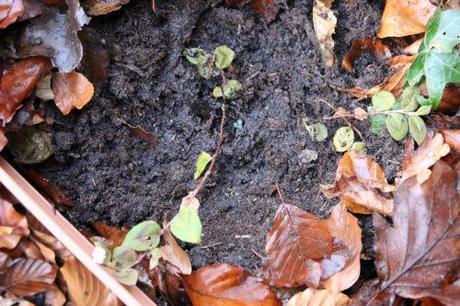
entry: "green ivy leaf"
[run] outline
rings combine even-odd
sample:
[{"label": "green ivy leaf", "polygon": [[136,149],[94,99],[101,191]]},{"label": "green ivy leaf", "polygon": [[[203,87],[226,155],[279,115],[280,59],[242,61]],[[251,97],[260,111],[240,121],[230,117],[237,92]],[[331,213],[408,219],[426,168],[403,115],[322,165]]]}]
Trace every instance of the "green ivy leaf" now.
[{"label": "green ivy leaf", "polygon": [[208,62],[210,55],[204,50],[200,48],[189,48],[184,51],[183,54],[190,63],[196,65],[202,65]]},{"label": "green ivy leaf", "polygon": [[213,90],[212,92],[212,96],[215,98],[218,98],[223,96],[223,91],[221,87],[220,86],[216,86]]},{"label": "green ivy leaf", "polygon": [[114,273],[116,279],[121,283],[125,285],[132,286],[136,285],[139,275],[138,271],[132,268],[125,268],[120,270],[119,270]]},{"label": "green ivy leaf", "polygon": [[215,63],[216,67],[220,69],[224,69],[231,65],[232,62],[234,58],[235,54],[233,50],[226,46],[220,46],[216,48],[214,52],[215,56]]},{"label": "green ivy leaf", "polygon": [[409,116],[408,120],[410,132],[412,136],[419,146],[422,143],[425,138],[427,131],[424,121],[420,117],[416,116]]},{"label": "green ivy leaf", "polygon": [[326,126],[322,123],[319,122],[311,125],[306,125],[305,127],[309,135],[313,141],[320,142],[326,139],[328,135],[328,132]]},{"label": "green ivy leaf", "polygon": [[223,85],[222,87],[224,96],[227,98],[232,99],[236,97],[238,90],[239,92],[242,88],[242,87],[241,83],[236,80],[227,80]]},{"label": "green ivy leaf", "polygon": [[386,118],[386,126],[388,131],[392,138],[398,141],[402,140],[407,134],[409,129],[409,128],[406,116],[402,114],[398,113],[390,113]]},{"label": "green ivy leaf", "polygon": [[155,248],[151,250],[150,254],[149,265],[149,269],[152,270],[158,265],[160,258],[161,260],[162,254],[159,248]]},{"label": "green ivy leaf", "polygon": [[198,209],[191,207],[184,207],[179,210],[177,215],[172,219],[170,224],[171,232],[179,239],[185,242],[194,243],[200,243],[201,239],[202,227],[200,219],[198,213]]},{"label": "green ivy leaf", "polygon": [[391,92],[387,91],[380,91],[373,95],[372,98],[372,103],[374,111],[378,112],[390,110],[396,102],[396,100],[394,96]]},{"label": "green ivy leaf", "polygon": [[202,174],[208,164],[212,159],[212,156],[208,153],[204,151],[199,154],[199,155],[196,162],[196,167],[194,175],[194,179],[197,180]]},{"label": "green ivy leaf", "polygon": [[112,259],[111,265],[117,269],[127,268],[133,265],[137,259],[137,256],[135,251],[127,246],[122,245],[117,247],[113,250]]},{"label": "green ivy leaf", "polygon": [[351,127],[340,127],[336,132],[333,138],[333,142],[335,150],[338,152],[345,152],[351,148],[353,144],[354,140],[354,133]]},{"label": "green ivy leaf", "polygon": [[435,17],[431,19],[433,20],[427,28],[427,34],[429,46],[428,45],[428,49],[435,48],[442,52],[446,53],[450,53],[456,45],[460,43],[460,10],[449,10],[441,11],[438,9],[436,13],[440,15]]},{"label": "green ivy leaf", "polygon": [[431,110],[431,106],[427,105],[423,105],[425,106],[421,106],[416,112],[416,115],[419,116],[424,116],[429,114]]},{"label": "green ivy leaf", "polygon": [[420,91],[418,87],[408,87],[406,88],[405,88],[401,95],[400,99],[401,101],[401,109],[409,112],[414,111],[418,108],[419,104],[418,105],[417,97],[420,96]]},{"label": "green ivy leaf", "polygon": [[132,249],[136,251],[146,251],[157,245],[159,241],[158,233],[161,231],[161,227],[154,221],[145,221],[136,225],[128,231],[125,237],[124,241],[122,245]]},{"label": "green ivy leaf", "polygon": [[349,151],[364,155],[367,153],[367,148],[365,143],[363,142],[354,142]]}]

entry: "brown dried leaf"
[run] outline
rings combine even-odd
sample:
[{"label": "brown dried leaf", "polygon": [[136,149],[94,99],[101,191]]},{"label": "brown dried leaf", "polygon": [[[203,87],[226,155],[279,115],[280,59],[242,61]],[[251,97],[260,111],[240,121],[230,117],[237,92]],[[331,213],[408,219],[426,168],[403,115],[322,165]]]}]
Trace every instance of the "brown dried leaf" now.
[{"label": "brown dried leaf", "polygon": [[401,37],[425,32],[426,24],[433,14],[436,8],[436,6],[429,0],[387,0],[383,14],[380,27],[378,34],[378,38],[395,37]]},{"label": "brown dried leaf", "polygon": [[[28,226],[27,219],[16,211],[11,203],[5,200],[0,199],[0,226],[4,229],[0,233],[0,248],[4,248],[11,249],[15,248],[20,241],[21,237],[29,235],[29,231]],[[7,232],[6,229],[10,229]]]},{"label": "brown dried leaf", "polygon": [[113,242],[112,247],[114,247],[118,246],[122,244],[128,231],[125,229],[107,225],[101,222],[97,221],[91,223],[92,227],[96,230],[98,234],[105,238],[110,240]]},{"label": "brown dried leaf", "polygon": [[77,72],[71,72],[69,73],[55,73],[53,81],[52,88],[55,95],[55,103],[64,115],[68,115],[73,108],[81,109],[90,101],[94,93],[94,87],[85,76]]},{"label": "brown dried leaf", "polygon": [[130,0],[86,0],[82,2],[82,3],[86,10],[86,13],[91,16],[95,16],[104,15],[118,10],[124,5],[128,4]]},{"label": "brown dried leaf", "polygon": [[122,305],[121,303],[111,291],[106,287],[87,269],[79,261],[72,256],[65,261],[64,266],[59,269],[68,287],[70,299],[73,303],[79,306],[95,305],[102,306],[113,306]]},{"label": "brown dried leaf", "polygon": [[168,305],[175,306],[189,305],[190,303],[189,299],[183,287],[183,276],[179,273],[178,269],[167,261],[160,261],[154,270],[149,270],[149,264],[148,260],[143,260],[144,268],[148,273],[150,279],[152,283],[153,288],[158,289],[160,293],[168,303]]},{"label": "brown dried leaf", "polygon": [[316,0],[313,9],[312,13],[313,19],[313,26],[317,37],[320,43],[321,53],[323,61],[326,66],[330,67],[335,64],[336,60],[333,50],[335,44],[332,36],[335,32],[335,27],[337,23],[337,19],[334,14],[331,8],[332,1]]},{"label": "brown dried leaf", "polygon": [[419,183],[421,183],[427,179],[431,172],[429,168],[435,164],[439,159],[448,154],[450,150],[449,145],[445,143],[442,134],[438,133],[428,132],[423,143],[414,151],[414,142],[412,138],[405,141],[404,148],[404,155],[402,165],[402,170],[397,174],[399,178],[396,181],[396,185],[400,185],[404,181],[413,176],[417,176]]},{"label": "brown dried leaf", "polygon": [[189,258],[187,254],[178,244],[172,235],[169,230],[166,230],[163,235],[166,244],[160,247],[160,250],[162,254],[162,258],[170,263],[179,269],[180,273],[187,275],[190,275],[192,271],[192,266]]},{"label": "brown dried leaf", "polygon": [[0,29],[3,29],[7,27],[16,21],[24,12],[24,5],[22,0],[5,0],[0,3]]},{"label": "brown dried leaf", "polygon": [[72,255],[70,251],[57,239],[52,235],[46,232],[40,231],[41,230],[36,230],[32,228],[32,237],[36,240],[41,243],[48,248],[52,250],[57,254],[59,258],[64,259],[64,260]]},{"label": "brown dried leaf", "polygon": [[376,230],[376,266],[380,282],[373,281],[353,299],[360,301],[365,301],[370,305],[383,305],[395,295],[407,298],[419,298],[423,296],[428,296],[442,287],[444,281],[450,278],[456,271],[460,262],[460,242],[458,238],[460,234],[460,199],[456,188],[458,179],[455,170],[443,161],[438,161],[435,165],[429,179],[421,185],[414,176],[409,178],[400,185],[395,195],[395,211],[392,225],[378,214],[374,214],[374,223]]},{"label": "brown dried leaf", "polygon": [[349,297],[341,293],[334,294],[326,289],[319,290],[319,289],[308,288],[304,291],[296,294],[289,300],[286,306],[344,306],[348,304]]},{"label": "brown dried leaf", "polygon": [[[335,207],[329,219],[322,220],[313,215],[308,213],[297,207],[287,204],[282,204],[279,208],[273,225],[268,235],[265,249],[267,256],[265,260],[263,269],[265,278],[269,281],[270,285],[277,287],[292,287],[305,285],[316,288],[320,285],[335,291],[346,289],[354,283],[359,275],[360,267],[359,263],[356,259],[361,249],[361,232],[357,224],[357,220],[340,205]],[[339,273],[346,270],[345,274]]]},{"label": "brown dried leaf", "polygon": [[346,152],[339,162],[334,185],[321,186],[321,190],[328,198],[339,197],[349,210],[355,213],[360,213],[367,214],[374,211],[387,215],[391,215],[393,208],[393,200],[390,196],[383,194],[394,191],[395,187],[389,184],[386,179],[383,171],[379,165],[370,157],[352,152]]},{"label": "brown dried leaf", "polygon": [[30,94],[41,78],[48,74],[51,66],[48,59],[44,57],[31,57],[22,60],[16,63],[4,72],[0,85],[0,119],[5,123],[10,121],[23,100]]},{"label": "brown dried leaf", "polygon": [[40,259],[31,259],[19,258],[14,260],[8,268],[0,272],[0,288],[7,290],[16,295],[23,296],[30,296],[40,292],[46,291],[55,281],[57,270],[54,266]]},{"label": "brown dried leaf", "polygon": [[59,187],[50,183],[49,180],[42,176],[37,170],[32,168],[28,169],[25,169],[28,178],[33,181],[34,184],[52,200],[54,204],[67,206],[69,207],[73,206],[72,200],[65,195],[63,190]]},{"label": "brown dried leaf", "polygon": [[354,39],[349,50],[345,56],[342,63],[342,67],[349,72],[353,72],[353,65],[356,60],[361,57],[363,53],[366,49],[370,51],[374,57],[380,60],[386,60],[391,58],[391,54],[390,50],[380,39],[367,38]]},{"label": "brown dried leaf", "polygon": [[449,130],[443,130],[442,133],[443,137],[444,135],[444,139],[445,143],[447,143],[451,149],[452,150],[458,153],[460,153],[460,130],[456,129],[456,130],[451,129]]},{"label": "brown dried leaf", "polygon": [[62,306],[64,305],[66,301],[66,297],[65,296],[59,288],[55,285],[54,285],[45,292],[45,305],[50,306]]},{"label": "brown dried leaf", "polygon": [[226,305],[227,306],[281,306],[281,303],[277,300],[275,295],[271,290],[269,286],[261,282],[256,278],[247,274],[241,267],[224,264],[213,265],[202,267],[185,278],[185,288],[194,306]]}]

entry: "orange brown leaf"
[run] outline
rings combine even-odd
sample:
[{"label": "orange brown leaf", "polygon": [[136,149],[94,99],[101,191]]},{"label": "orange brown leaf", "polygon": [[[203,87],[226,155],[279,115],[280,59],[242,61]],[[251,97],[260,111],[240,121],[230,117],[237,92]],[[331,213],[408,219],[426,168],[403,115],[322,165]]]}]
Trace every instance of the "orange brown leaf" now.
[{"label": "orange brown leaf", "polygon": [[16,247],[21,237],[26,236],[29,234],[27,219],[16,211],[11,203],[5,200],[0,199],[0,227],[4,229],[0,233],[0,248],[12,249]]},{"label": "orange brown leaf", "polygon": [[52,87],[55,97],[55,103],[56,105],[64,115],[68,115],[73,108],[81,109],[90,101],[94,93],[94,86],[85,76],[77,72],[72,72],[68,73],[56,73],[54,76]]},{"label": "orange brown leaf", "polygon": [[342,63],[342,67],[349,72],[352,72],[354,62],[363,55],[364,50],[369,50],[373,56],[380,60],[385,60],[391,58],[391,54],[390,50],[380,39],[367,38],[354,39],[349,50],[345,56]]},{"label": "orange brown leaf", "polygon": [[96,221],[91,224],[94,229],[98,232],[98,234],[105,238],[110,240],[113,242],[112,246],[115,247],[121,245],[123,242],[127,233],[126,229],[110,226],[98,221]]},{"label": "orange brown leaf", "polygon": [[296,294],[289,300],[286,306],[340,306],[344,306],[348,304],[349,298],[345,295],[341,293],[336,294],[329,291],[325,289],[320,290],[318,289],[309,288],[304,291]]},{"label": "orange brown leaf", "polygon": [[189,258],[187,254],[178,244],[172,235],[169,230],[166,230],[163,237],[164,237],[166,244],[160,247],[160,250],[162,254],[162,258],[170,263],[179,269],[180,273],[187,275],[191,274],[192,270],[192,266]]},{"label": "orange brown leaf", "polygon": [[0,29],[3,29],[7,27],[16,21],[24,12],[24,5],[22,0],[5,0],[7,1],[2,1],[0,4]]}]

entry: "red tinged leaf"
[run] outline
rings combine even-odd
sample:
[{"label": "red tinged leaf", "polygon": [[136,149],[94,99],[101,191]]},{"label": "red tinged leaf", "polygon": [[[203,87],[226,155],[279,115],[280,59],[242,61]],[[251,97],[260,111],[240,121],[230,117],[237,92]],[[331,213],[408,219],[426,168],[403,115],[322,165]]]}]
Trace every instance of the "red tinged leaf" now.
[{"label": "red tinged leaf", "polygon": [[64,115],[68,115],[73,108],[81,109],[90,101],[94,93],[94,86],[85,76],[77,72],[71,72],[69,73],[56,73],[54,76],[52,87],[55,97],[55,103]]},{"label": "red tinged leaf", "polygon": [[0,199],[0,248],[12,249],[16,247],[22,237],[29,234],[27,219],[16,211],[11,203],[5,200]]},{"label": "red tinged leaf", "polygon": [[460,234],[460,200],[457,190],[457,174],[449,165],[442,161],[438,161],[433,168],[430,178],[422,185],[418,182],[416,177],[409,178],[400,185],[395,195],[395,211],[392,225],[380,215],[374,214],[374,223],[376,230],[376,266],[380,282],[374,281],[368,285],[355,297],[355,301],[366,301],[368,305],[381,305],[396,295],[407,298],[420,298],[424,296],[430,296],[443,286],[443,283],[455,274],[460,264],[460,242],[458,238]]},{"label": "red tinged leaf", "polygon": [[114,243],[111,246],[116,247],[122,244],[126,235],[128,231],[125,229],[107,225],[101,222],[97,221],[96,222],[92,222],[92,227],[96,230],[98,234],[105,238],[110,240]]},{"label": "red tinged leaf", "polygon": [[62,205],[70,207],[74,205],[72,202],[64,193],[62,189],[57,186],[52,184],[44,177],[37,171],[31,168],[32,169],[26,169],[27,177],[35,183],[35,185],[51,199],[54,204]]},{"label": "red tinged leaf", "polygon": [[30,94],[41,78],[45,76],[49,73],[51,66],[49,60],[44,57],[29,57],[16,63],[5,72],[1,80],[0,89],[0,119],[5,123],[10,121],[23,100]]},{"label": "red tinged leaf", "polygon": [[219,306],[223,305],[228,306],[281,306],[275,295],[271,290],[269,286],[260,281],[256,278],[247,274],[241,267],[225,264],[214,265],[202,267],[185,278],[185,289],[191,301],[194,306]]},{"label": "red tinged leaf", "polygon": [[7,290],[16,295],[23,296],[30,296],[40,292],[43,292],[50,288],[55,281],[57,270],[54,266],[40,259],[32,259],[18,258],[20,259],[13,260],[10,266],[6,269],[0,272],[0,289]]},{"label": "red tinged leaf", "polygon": [[0,0],[0,29],[3,29],[7,27],[16,21],[24,12],[24,5],[22,0]]},{"label": "red tinged leaf", "polygon": [[[306,212],[295,206],[283,203],[279,208],[272,228],[269,232],[265,249],[267,256],[265,260],[263,269],[265,278],[269,281],[270,285],[277,287],[293,287],[304,285],[317,288],[322,282],[322,286],[335,290],[341,291],[351,286],[359,276],[360,267],[358,258],[361,250],[361,232],[355,218],[345,210],[344,206],[338,205],[334,208],[330,218],[322,220],[315,216]],[[346,271],[343,275],[337,272]]]}]

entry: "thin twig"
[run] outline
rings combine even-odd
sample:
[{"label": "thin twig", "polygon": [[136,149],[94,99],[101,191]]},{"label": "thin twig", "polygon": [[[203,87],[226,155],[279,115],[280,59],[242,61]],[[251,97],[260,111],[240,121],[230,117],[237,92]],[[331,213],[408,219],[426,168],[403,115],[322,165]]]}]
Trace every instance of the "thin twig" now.
[{"label": "thin twig", "polygon": [[275,184],[277,191],[278,195],[282,203],[285,203],[285,201],[281,191],[280,187],[278,183]]}]

